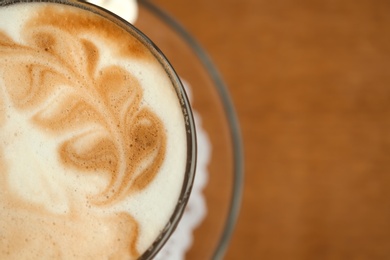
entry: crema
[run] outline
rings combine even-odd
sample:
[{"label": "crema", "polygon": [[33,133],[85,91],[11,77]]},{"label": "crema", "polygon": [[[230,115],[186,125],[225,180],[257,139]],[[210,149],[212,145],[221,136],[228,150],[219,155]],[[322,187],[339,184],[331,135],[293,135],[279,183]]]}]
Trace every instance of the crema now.
[{"label": "crema", "polygon": [[180,98],[169,74],[161,63],[147,46],[114,19],[68,3],[33,2],[12,4],[0,7],[0,135],[0,259],[135,259],[141,256],[159,236],[170,220],[181,194],[187,166],[188,147],[186,123]]}]

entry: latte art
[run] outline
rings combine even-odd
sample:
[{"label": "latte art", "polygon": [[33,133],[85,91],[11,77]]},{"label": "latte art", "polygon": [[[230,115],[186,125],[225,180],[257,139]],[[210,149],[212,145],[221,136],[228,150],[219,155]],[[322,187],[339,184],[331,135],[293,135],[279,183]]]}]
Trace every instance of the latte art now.
[{"label": "latte art", "polygon": [[147,47],[124,29],[107,19],[91,12],[63,4],[43,3],[21,3],[0,8],[0,16],[5,23],[0,24],[0,205],[0,258],[21,259],[27,258],[48,259],[134,259],[140,256],[156,239],[168,221],[176,205],[184,178],[186,154],[186,131],[180,105],[173,86],[164,69]]}]

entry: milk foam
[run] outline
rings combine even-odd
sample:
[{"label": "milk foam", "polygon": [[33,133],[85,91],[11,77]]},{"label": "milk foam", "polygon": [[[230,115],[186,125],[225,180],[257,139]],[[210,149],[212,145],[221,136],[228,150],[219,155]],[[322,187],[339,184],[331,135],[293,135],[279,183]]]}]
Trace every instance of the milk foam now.
[{"label": "milk foam", "polygon": [[19,259],[34,257],[41,259],[59,257],[66,259],[95,259],[111,257],[135,258],[144,252],[164,228],[177,202],[184,176],[186,155],[185,127],[180,105],[166,72],[147,49],[135,39],[115,25],[86,11],[63,5],[38,3],[25,3],[0,8],[0,104],[0,203],[3,209],[0,214],[0,259],[5,257]]}]

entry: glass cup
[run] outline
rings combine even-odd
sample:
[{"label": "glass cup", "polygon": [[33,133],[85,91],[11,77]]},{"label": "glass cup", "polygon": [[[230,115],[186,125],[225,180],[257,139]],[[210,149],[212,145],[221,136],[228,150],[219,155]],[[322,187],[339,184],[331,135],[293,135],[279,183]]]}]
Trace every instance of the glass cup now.
[{"label": "glass cup", "polygon": [[[181,186],[178,198],[167,222],[146,251],[140,252],[139,259],[152,259],[163,246],[175,229],[183,213],[190,194],[193,183],[196,165],[196,136],[194,122],[190,105],[183,87],[181,81],[168,61],[162,53],[151,40],[147,38],[144,34],[132,25],[114,14],[102,8],[86,2],[73,0],[5,0],[0,2],[0,9],[17,4],[34,2],[39,3],[54,3],[59,5],[63,5],[75,7],[91,13],[112,23],[124,30],[130,35],[135,38],[147,48],[169,78],[181,110],[181,119],[184,123],[185,127],[185,131],[186,153],[183,164],[184,177]],[[10,45],[7,37],[6,40],[0,40],[0,56],[3,48],[8,48]],[[61,14],[57,14],[57,20],[66,19],[66,17],[61,17]],[[3,67],[0,64],[0,70],[7,67],[2,63]],[[0,78],[0,83],[8,80]],[[0,75],[6,75],[3,71]],[[6,101],[1,101],[0,105]],[[0,132],[2,130],[0,122]]]}]

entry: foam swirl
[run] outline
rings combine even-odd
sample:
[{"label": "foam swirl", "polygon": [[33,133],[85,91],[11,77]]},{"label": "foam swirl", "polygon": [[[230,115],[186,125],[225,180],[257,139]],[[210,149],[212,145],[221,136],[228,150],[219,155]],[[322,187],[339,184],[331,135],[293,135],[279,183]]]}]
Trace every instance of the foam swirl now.
[{"label": "foam swirl", "polygon": [[[123,58],[150,61],[153,57],[144,46],[116,25],[88,12],[46,5],[21,28],[21,40],[16,40],[6,32],[0,32],[0,74],[1,78],[0,107],[0,137],[3,142],[0,146],[0,196],[1,204],[5,210],[1,211],[0,256],[22,259],[31,255],[51,257],[97,259],[105,249],[110,257],[126,256],[132,258],[140,254],[136,246],[139,233],[138,222],[127,212],[112,212],[109,208],[120,203],[130,195],[140,192],[148,186],[157,175],[166,155],[166,136],[163,121],[143,102],[143,90],[136,75],[120,65],[103,63],[100,45],[108,46],[115,55]],[[31,159],[25,161],[27,166],[18,165],[20,159],[7,154],[13,148]],[[76,239],[92,240],[93,248],[75,243]],[[58,162],[51,169],[44,160],[46,154]],[[64,189],[63,195],[58,195],[58,189]],[[30,177],[33,184],[27,184]],[[71,178],[71,184],[65,184]],[[100,247],[99,252],[93,252]]]}]

